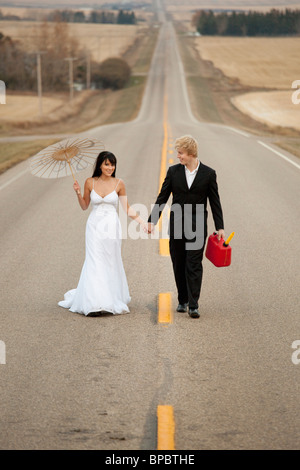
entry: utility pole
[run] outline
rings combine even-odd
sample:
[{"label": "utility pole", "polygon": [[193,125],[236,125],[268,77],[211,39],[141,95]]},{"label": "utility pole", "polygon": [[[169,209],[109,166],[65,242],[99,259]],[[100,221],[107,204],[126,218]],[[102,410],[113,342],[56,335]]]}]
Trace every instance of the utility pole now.
[{"label": "utility pole", "polygon": [[73,100],[74,93],[73,82],[73,61],[78,59],[76,58],[65,58],[65,60],[69,61],[69,76],[70,94],[70,102],[74,101]]},{"label": "utility pole", "polygon": [[90,89],[91,75],[91,60],[90,53],[88,53],[87,56],[87,71],[86,84],[86,88],[89,89]]},{"label": "utility pole", "polygon": [[43,115],[42,98],[42,83],[41,64],[41,54],[42,54],[46,53],[42,51],[38,51],[37,53],[36,51],[37,57],[37,86],[38,90],[39,106],[39,115],[41,116]]},{"label": "utility pole", "polygon": [[101,44],[102,36],[98,36],[97,39],[97,50],[98,48],[97,53],[98,63],[102,62],[101,61]]}]

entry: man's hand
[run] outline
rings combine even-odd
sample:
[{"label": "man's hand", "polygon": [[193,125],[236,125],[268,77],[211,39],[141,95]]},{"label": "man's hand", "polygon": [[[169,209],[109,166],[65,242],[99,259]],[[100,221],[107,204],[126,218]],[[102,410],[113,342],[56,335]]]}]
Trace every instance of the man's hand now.
[{"label": "man's hand", "polygon": [[218,239],[220,242],[221,237],[223,239],[225,239],[225,231],[222,229],[221,228],[218,232]]}]

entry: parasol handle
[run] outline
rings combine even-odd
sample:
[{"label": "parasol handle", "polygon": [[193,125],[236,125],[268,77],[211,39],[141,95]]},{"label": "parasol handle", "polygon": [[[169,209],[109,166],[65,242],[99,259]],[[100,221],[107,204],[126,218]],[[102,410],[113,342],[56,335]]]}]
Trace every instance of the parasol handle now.
[{"label": "parasol handle", "polygon": [[[66,155],[66,152],[63,153],[65,153],[65,157],[67,162],[69,165],[74,181],[75,183],[76,181],[76,179],[71,165],[69,160],[68,159]],[[80,193],[80,192],[78,189],[77,192],[78,196]]]}]

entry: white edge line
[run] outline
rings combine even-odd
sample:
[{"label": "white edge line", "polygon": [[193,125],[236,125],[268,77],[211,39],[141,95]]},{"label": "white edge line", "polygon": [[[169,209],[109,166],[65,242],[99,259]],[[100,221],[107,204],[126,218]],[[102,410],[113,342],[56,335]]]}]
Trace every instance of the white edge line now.
[{"label": "white edge line", "polygon": [[228,126],[223,126],[226,128],[236,133],[248,138],[251,136],[245,132],[242,131],[232,127]]},{"label": "white edge line", "polygon": [[256,141],[260,144],[280,157],[287,161],[293,165],[297,168],[300,169],[300,165],[295,162],[278,151],[274,149],[268,145],[261,141]]},{"label": "white edge line", "polygon": [[181,83],[182,83],[182,87],[184,98],[186,105],[188,113],[190,116],[190,118],[195,124],[199,124],[199,120],[196,119],[192,111],[189,97],[187,87],[187,81],[185,71],[181,57],[179,50],[177,37],[175,32],[173,26],[172,26],[175,42],[175,54],[177,57],[177,62],[179,67]]},{"label": "white edge line", "polygon": [[0,190],[4,189],[5,188],[15,181],[21,177],[30,170],[26,169],[15,176],[2,185],[0,186]]}]

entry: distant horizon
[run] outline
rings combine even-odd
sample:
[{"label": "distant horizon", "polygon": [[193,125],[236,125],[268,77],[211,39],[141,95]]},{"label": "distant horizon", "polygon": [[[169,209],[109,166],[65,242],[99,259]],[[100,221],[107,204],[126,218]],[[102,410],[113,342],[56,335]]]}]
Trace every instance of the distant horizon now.
[{"label": "distant horizon", "polygon": [[[179,0],[161,0],[164,5],[169,7],[172,6],[188,7],[199,8],[209,8],[213,9],[224,8],[232,9],[245,8],[279,7],[300,6],[300,1],[296,0],[288,0],[288,2],[284,2],[283,0],[226,0]],[[62,2],[54,3],[49,0],[6,0],[1,2],[0,3],[0,9],[3,7],[38,8],[47,8],[51,9],[68,7],[85,8],[94,8],[102,5],[113,4],[121,4],[123,0],[101,0],[97,2],[94,0],[65,0]],[[140,4],[138,5],[152,3],[152,0],[130,0],[124,3]]]}]

